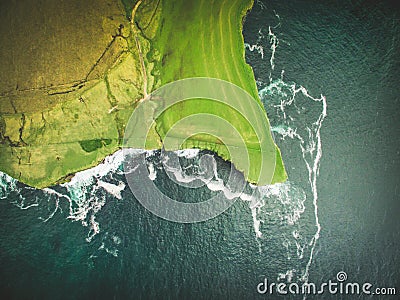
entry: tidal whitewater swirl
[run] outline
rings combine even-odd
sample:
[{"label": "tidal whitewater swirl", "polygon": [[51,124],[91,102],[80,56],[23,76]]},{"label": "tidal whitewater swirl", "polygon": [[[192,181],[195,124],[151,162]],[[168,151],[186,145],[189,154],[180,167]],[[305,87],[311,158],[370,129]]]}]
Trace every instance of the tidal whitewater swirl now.
[{"label": "tidal whitewater swirl", "polygon": [[[87,230],[86,241],[99,243],[98,250],[117,257],[123,232],[108,232],[107,227],[97,220],[97,216],[108,202],[124,201],[124,194],[130,192],[126,179],[126,173],[135,172],[135,168],[125,170],[123,164],[128,155],[130,161],[144,157],[148,172],[147,176],[166,194],[175,186],[180,187],[176,190],[190,201],[204,195],[211,197],[218,194],[223,196],[228,201],[245,201],[249,208],[248,212],[252,215],[255,239],[258,244],[260,253],[264,253],[277,247],[283,250],[286,256],[277,273],[278,279],[306,282],[321,230],[318,218],[318,194],[317,183],[322,150],[321,128],[326,115],[327,105],[325,96],[314,97],[309,94],[306,88],[293,82],[285,82],[283,70],[278,70],[281,75],[275,79],[275,52],[279,47],[279,39],[273,32],[273,28],[269,27],[266,33],[260,29],[258,43],[254,45],[245,44],[246,48],[255,55],[259,55],[271,70],[269,77],[264,81],[258,81],[259,93],[269,117],[276,142],[281,150],[287,168],[289,180],[282,184],[267,185],[258,187],[245,182],[244,190],[237,190],[236,186],[243,183],[243,176],[236,170],[235,182],[228,184],[226,179],[231,169],[230,164],[215,156],[212,152],[193,149],[170,152],[137,150],[119,151],[105,159],[103,163],[93,168],[76,174],[70,182],[41,190],[37,190],[23,184],[3,173],[0,173],[0,200],[14,199],[12,204],[23,210],[36,209],[39,222],[47,222],[59,213],[66,213],[71,221],[81,223]],[[263,57],[267,51],[270,55],[268,60]],[[304,167],[297,169],[290,168],[295,165]],[[265,44],[269,44],[269,49],[265,49]]]}]

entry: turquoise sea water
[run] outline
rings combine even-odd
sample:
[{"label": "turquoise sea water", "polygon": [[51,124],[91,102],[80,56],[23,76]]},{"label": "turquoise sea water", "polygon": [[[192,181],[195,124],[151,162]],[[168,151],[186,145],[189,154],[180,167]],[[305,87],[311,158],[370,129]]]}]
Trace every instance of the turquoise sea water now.
[{"label": "turquoise sea water", "polygon": [[[40,191],[26,187],[5,175],[1,175],[0,194],[0,289],[4,299],[267,299],[282,298],[275,295],[259,295],[257,285],[266,278],[274,282],[310,282],[321,283],[336,279],[337,272],[344,271],[352,282],[368,282],[380,287],[400,287],[399,256],[400,243],[399,200],[399,85],[400,13],[395,4],[388,2],[332,2],[300,1],[290,3],[256,1],[253,11],[247,16],[244,28],[246,59],[253,66],[261,98],[268,112],[276,142],[280,146],[290,180],[281,186],[256,188],[253,199],[238,199],[232,207],[219,217],[198,224],[176,224],[157,218],[141,206],[128,189],[122,166],[123,157],[120,152],[108,158],[104,164],[77,175],[71,183]],[[188,202],[194,202],[219,192],[206,187],[195,190],[180,187],[171,181],[161,166],[165,155],[158,151],[131,155],[145,155],[153,180],[168,194],[184,197]],[[197,165],[203,153],[189,152],[179,154],[187,176],[199,176]],[[222,177],[230,165],[216,158],[218,174]],[[343,295],[325,295],[308,298],[343,299]],[[396,296],[374,296],[383,299],[396,299]]]}]

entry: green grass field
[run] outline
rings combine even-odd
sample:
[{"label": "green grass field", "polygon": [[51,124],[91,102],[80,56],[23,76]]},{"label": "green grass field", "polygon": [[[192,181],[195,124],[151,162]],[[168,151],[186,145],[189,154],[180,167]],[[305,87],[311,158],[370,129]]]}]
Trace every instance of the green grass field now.
[{"label": "green grass field", "polygon": [[[107,12],[98,15],[99,23],[86,26],[102,26],[110,29],[111,40],[84,77],[78,80],[79,84],[60,82],[59,86],[36,87],[19,92],[5,92],[0,95],[0,170],[29,185],[41,188],[68,180],[72,174],[95,165],[122,147],[125,126],[140,100],[158,88],[180,79],[195,77],[208,77],[222,79],[237,85],[249,93],[260,108],[264,110],[258,96],[252,69],[245,63],[242,30],[242,19],[252,5],[252,1],[232,0],[218,1],[202,0],[194,1],[175,0],[149,1],[124,1],[115,6],[116,16],[120,10],[127,19],[116,21],[107,17]],[[269,183],[267,178],[263,178],[261,164],[266,168],[273,169],[272,183],[285,181],[287,177],[279,150],[272,140],[266,114],[251,122],[259,122],[268,125],[263,132],[262,142],[268,146],[266,150],[273,159],[266,160],[254,130],[241,115],[206,99],[198,99],[180,104],[160,116],[150,134],[146,147],[150,149],[160,148],[168,130],[183,116],[199,112],[215,114],[233,124],[244,139],[250,160],[250,167],[243,166],[240,157],[231,157],[226,146],[222,144],[220,139],[210,135],[193,135],[178,148],[200,148],[214,151],[223,158],[232,161],[237,168],[243,171],[250,182],[261,184]],[[74,53],[80,53],[82,46],[75,48],[73,44],[65,50],[72,63]],[[55,72],[60,65],[49,65],[48,70]],[[85,41],[90,45],[93,39]],[[231,137],[225,136],[226,141]]]}]

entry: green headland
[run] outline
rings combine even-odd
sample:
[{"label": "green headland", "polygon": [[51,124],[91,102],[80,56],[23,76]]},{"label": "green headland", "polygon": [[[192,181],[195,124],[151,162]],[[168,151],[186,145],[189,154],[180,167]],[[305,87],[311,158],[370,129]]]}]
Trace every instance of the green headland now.
[{"label": "green headland", "polygon": [[[195,1],[173,0],[114,1],[110,0],[99,0],[89,4],[74,0],[56,7],[54,1],[46,0],[41,9],[30,10],[17,3],[10,4],[0,11],[1,29],[0,58],[2,62],[0,80],[0,170],[29,185],[40,188],[67,181],[74,173],[95,166],[107,156],[121,149],[126,126],[133,111],[146,96],[162,86],[180,79],[196,77],[207,77],[220,79],[233,83],[246,91],[264,111],[258,95],[252,68],[245,62],[242,29],[245,16],[254,4],[249,0],[199,0]],[[257,184],[266,184],[259,180],[261,156],[256,146],[251,148],[250,169],[240,168],[240,162],[232,159],[224,146],[214,136],[196,135],[187,140],[180,148],[198,148],[212,150],[225,159],[229,160],[244,173],[248,181]],[[146,149],[160,149],[166,132],[178,117],[194,113],[202,106],[204,111],[214,112],[219,110],[216,104],[205,99],[197,99],[198,103],[192,102],[175,107],[155,120],[156,124],[150,133]],[[270,133],[267,129],[262,137],[270,142],[275,158],[272,183],[283,182],[287,177],[279,150],[274,143]],[[226,111],[223,117],[238,128],[246,139],[246,145],[253,144],[254,134],[237,113]],[[266,115],[263,121],[268,122]]]}]

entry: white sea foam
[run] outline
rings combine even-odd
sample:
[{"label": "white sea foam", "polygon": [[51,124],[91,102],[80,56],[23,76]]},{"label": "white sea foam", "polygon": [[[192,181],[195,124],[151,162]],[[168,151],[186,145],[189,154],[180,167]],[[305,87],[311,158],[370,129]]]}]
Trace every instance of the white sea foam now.
[{"label": "white sea foam", "polygon": [[[309,179],[309,187],[306,192],[299,184],[291,181],[281,184],[257,188],[257,192],[259,201],[251,201],[250,208],[252,213],[254,230],[257,238],[261,238],[266,228],[260,228],[263,219],[274,217],[288,226],[288,230],[284,237],[282,245],[286,248],[289,260],[293,260],[292,249],[294,250],[300,263],[306,254],[304,250],[309,249],[305,266],[301,271],[297,267],[280,274],[281,279],[285,278],[290,282],[294,278],[304,282],[308,281],[309,271],[314,254],[317,241],[319,237],[321,228],[318,215],[318,197],[317,182],[320,160],[322,156],[322,142],[320,132],[323,121],[327,113],[327,104],[325,96],[312,97],[306,88],[293,82],[284,82],[284,70],[280,70],[280,78],[274,79],[276,52],[280,43],[278,36],[273,31],[280,26],[280,17],[275,13],[279,23],[273,27],[269,26],[266,42],[261,29],[256,45],[246,47],[251,51],[260,50],[258,46],[268,42],[270,46],[270,57],[269,61],[270,71],[267,84],[258,92],[265,105],[271,119],[271,130],[284,150],[285,143],[289,143],[290,151],[298,154],[302,157],[307,171],[305,177]],[[313,210],[316,230],[309,240],[306,233],[299,224],[308,204],[307,195],[310,195],[312,207],[308,208]],[[303,110],[307,108],[311,111],[317,106],[319,107],[319,115],[311,116],[304,114]],[[295,144],[297,142],[298,151],[293,148]],[[264,85],[259,79],[258,85]]]},{"label": "white sea foam", "polygon": [[9,194],[13,191],[16,192],[17,188],[17,183],[18,181],[10,176],[0,171],[0,199],[6,199]]},{"label": "white sea foam", "polygon": [[[86,170],[75,173],[75,174],[70,181],[62,185],[67,187],[80,186],[83,184],[89,184],[93,182],[95,178],[99,178],[104,176],[111,172],[115,172],[119,168],[122,163],[124,159],[124,151],[120,150],[105,158],[103,162],[96,166]],[[142,150],[138,150],[139,153]]]},{"label": "white sea foam", "polygon": [[[65,198],[69,203],[69,214],[67,218],[72,220],[81,222],[83,226],[89,227],[87,240],[90,241],[101,231],[100,226],[96,219],[96,215],[106,203],[106,196],[111,195],[116,199],[122,199],[121,193],[125,188],[125,184],[119,180],[116,182],[109,182],[110,178],[112,179],[112,174],[124,174],[121,166],[126,155],[136,155],[144,152],[144,150],[126,150],[124,149],[106,157],[102,163],[92,168],[76,173],[70,181],[61,185],[66,189],[66,193],[57,192],[51,189],[45,189],[47,193],[58,195],[58,198]],[[50,218],[55,214],[53,213]]]},{"label": "white sea foam", "polygon": [[[191,188],[198,188],[204,185],[206,185],[209,190],[216,192],[221,191],[228,200],[232,200],[237,198],[242,195],[242,191],[235,192],[232,189],[225,185],[224,181],[219,177],[216,160],[210,154],[200,155],[199,149],[187,149],[185,150],[173,151],[179,157],[185,157],[189,159],[198,158],[197,161],[199,165],[190,164],[182,168],[179,163],[174,157],[173,154],[167,155],[163,160],[163,166],[168,175],[172,174],[173,178],[169,177],[176,183]],[[195,169],[193,170],[197,171],[190,175],[186,174],[184,170],[189,168]]]},{"label": "white sea foam", "polygon": [[119,182],[119,184],[117,185],[99,180],[98,181],[98,186],[104,188],[108,193],[113,195],[114,197],[118,199],[122,199],[121,192],[125,189],[125,185],[123,182]]},{"label": "white sea foam", "polygon": [[256,51],[260,54],[262,59],[264,58],[264,50],[262,45],[253,44],[251,45],[247,43],[245,43],[245,48],[252,52],[255,51]]},{"label": "white sea foam", "polygon": [[148,175],[150,180],[154,181],[157,177],[157,174],[155,169],[154,164],[151,163],[148,165],[149,175]]},{"label": "white sea foam", "polygon": [[188,159],[194,158],[194,157],[198,156],[198,155],[200,151],[199,149],[182,149],[184,150],[180,150],[176,151],[177,156],[180,157],[184,157]]}]

